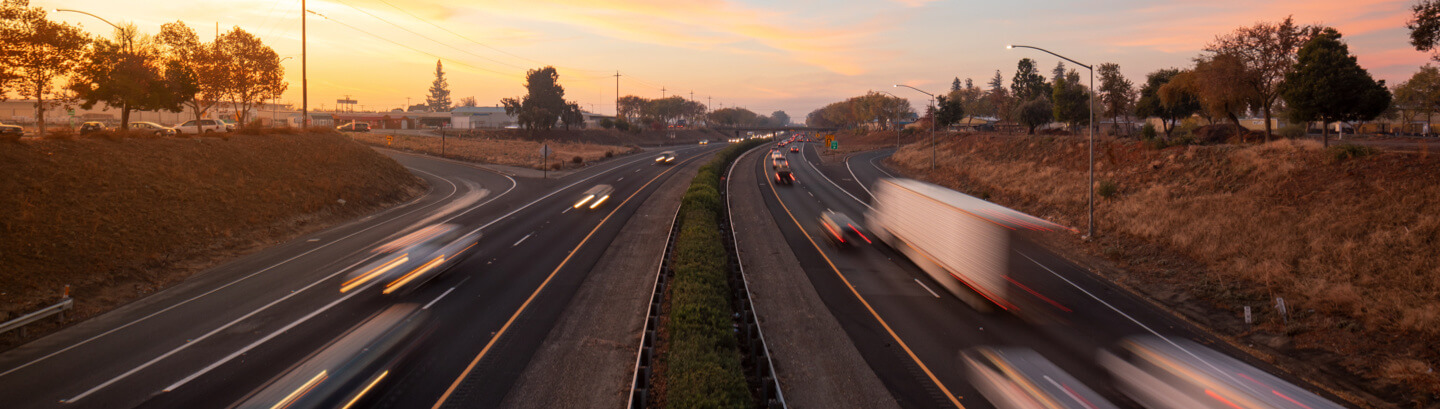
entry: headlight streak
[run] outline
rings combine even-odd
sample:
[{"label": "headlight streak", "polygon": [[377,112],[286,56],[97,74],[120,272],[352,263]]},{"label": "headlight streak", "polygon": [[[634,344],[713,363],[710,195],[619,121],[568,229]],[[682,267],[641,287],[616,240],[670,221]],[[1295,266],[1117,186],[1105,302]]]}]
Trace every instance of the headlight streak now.
[{"label": "headlight streak", "polygon": [[419,267],[398,279],[386,285],[381,294],[389,294],[413,280],[423,275],[430,270],[443,263],[447,258],[442,254],[429,262]]},{"label": "headlight streak", "polygon": [[362,285],[370,280],[383,274],[396,267],[409,261],[408,253],[406,253],[397,258],[397,259],[354,278],[342,284],[341,293],[344,293]]}]

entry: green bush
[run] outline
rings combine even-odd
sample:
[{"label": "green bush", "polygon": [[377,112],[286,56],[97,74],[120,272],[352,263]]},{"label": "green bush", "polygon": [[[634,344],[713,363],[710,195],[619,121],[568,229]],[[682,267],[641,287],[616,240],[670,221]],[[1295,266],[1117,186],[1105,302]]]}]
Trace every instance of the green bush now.
[{"label": "green bush", "polygon": [[1341,161],[1352,158],[1357,158],[1371,155],[1379,153],[1378,149],[1371,147],[1346,143],[1329,147],[1327,150],[1329,157],[1334,161]]},{"label": "green bush", "polygon": [[1118,191],[1118,187],[1117,183],[1111,180],[1104,180],[1099,183],[1096,194],[1103,198],[1112,198]]},{"label": "green bush", "polygon": [[1306,130],[1304,126],[1291,124],[1280,128],[1277,132],[1281,137],[1293,139],[1305,137],[1306,133]]},{"label": "green bush", "polygon": [[670,408],[744,408],[755,406],[743,373],[742,359],[736,335],[733,331],[732,307],[729,301],[730,288],[727,277],[728,261],[719,227],[719,214],[723,209],[719,189],[722,172],[741,153],[764,142],[755,140],[726,147],[700,169],[682,198],[679,231],[673,257],[674,279],[668,290],[670,302],[668,328],[670,336],[666,355],[660,358],[667,364],[665,400]]},{"label": "green bush", "polygon": [[579,156],[574,156],[572,159],[572,163],[576,164],[580,164],[584,162],[584,161],[583,157]]},{"label": "green bush", "polygon": [[610,129],[615,127],[615,122],[608,118],[602,118],[599,122],[600,126],[605,129]]},{"label": "green bush", "polygon": [[1141,129],[1141,133],[1142,137],[1146,140],[1152,140],[1156,138],[1158,133],[1155,126],[1151,123],[1147,122]]},{"label": "green bush", "polygon": [[631,127],[630,123],[622,119],[617,121],[613,124],[615,128],[621,131],[629,131]]}]

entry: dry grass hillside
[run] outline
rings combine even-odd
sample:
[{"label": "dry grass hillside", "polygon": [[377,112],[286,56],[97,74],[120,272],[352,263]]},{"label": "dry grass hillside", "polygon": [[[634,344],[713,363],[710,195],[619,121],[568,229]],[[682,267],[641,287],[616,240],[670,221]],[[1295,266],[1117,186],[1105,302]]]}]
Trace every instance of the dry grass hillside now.
[{"label": "dry grass hillside", "polygon": [[[204,268],[288,238],[373,211],[384,206],[413,198],[423,190],[423,182],[392,160],[342,136],[329,133],[304,135],[233,136],[226,139],[206,138],[40,140],[0,143],[0,246],[0,319],[11,318],[57,301],[65,285],[71,285],[78,318],[93,315],[164,288]],[[41,333],[49,323],[28,329]]]},{"label": "dry grass hillside", "polygon": [[[1315,142],[1282,140],[1262,145],[1174,147],[1157,151],[1137,141],[1105,140],[1097,142],[1097,226],[1101,239],[1080,247],[1115,264],[1113,279],[1143,292],[1217,331],[1274,352],[1281,364],[1295,364],[1301,374],[1363,385],[1361,389],[1393,404],[1420,407],[1440,405],[1440,296],[1440,161],[1426,153],[1384,153],[1341,159]],[[1082,137],[974,135],[943,138],[939,171],[929,172],[929,144],[908,145],[892,158],[893,165],[912,174],[1083,230],[1085,226],[1086,145]],[[1246,327],[1239,317],[1245,304],[1257,309],[1259,324]],[[1274,311],[1275,297],[1284,297],[1290,312],[1288,324]]]},{"label": "dry grass hillside", "polygon": [[[474,137],[447,137],[444,141],[438,136],[393,135],[393,141],[387,143],[387,135],[370,133],[349,134],[357,141],[368,145],[419,152],[439,156],[443,152],[445,157],[460,159],[475,162],[541,169],[540,151],[542,143],[536,141]],[[639,151],[638,147],[631,147],[578,142],[553,142],[548,142],[551,152],[548,161],[552,168],[571,168],[612,156]],[[575,162],[574,157],[581,157],[581,162]]]}]

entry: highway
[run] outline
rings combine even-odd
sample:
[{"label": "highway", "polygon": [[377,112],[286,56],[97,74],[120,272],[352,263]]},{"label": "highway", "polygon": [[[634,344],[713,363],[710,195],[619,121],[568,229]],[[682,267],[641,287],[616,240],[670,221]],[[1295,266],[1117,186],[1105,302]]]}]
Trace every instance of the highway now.
[{"label": "highway", "polygon": [[[360,408],[497,407],[593,265],[635,209],[681,166],[696,166],[726,144],[675,147],[680,158],[675,166],[656,166],[649,152],[598,163],[562,178],[542,180],[512,177],[457,162],[398,153],[387,153],[429,183],[431,189],[417,199],[349,223],[300,237],[199,273],[185,282],[103,315],[0,354],[0,400],[8,408],[232,407],[279,381],[283,375],[340,344],[343,335],[362,332],[361,323],[377,321],[391,306],[402,305],[425,313],[413,316],[424,324],[393,355],[387,378],[357,402]],[[373,249],[415,230],[436,223],[454,223],[484,235],[449,271],[411,292],[382,295],[373,283],[342,294],[339,290],[346,274],[378,257]],[[614,185],[613,198],[594,209],[572,207],[586,189],[601,183]]]},{"label": "highway", "polygon": [[[1138,407],[1113,386],[1109,375],[1096,362],[1097,353],[1129,335],[1150,335],[1193,340],[1275,374],[1276,369],[1215,340],[1153,305],[1096,278],[1084,268],[1031,243],[1022,244],[1010,256],[1011,276],[1037,299],[1042,307],[1019,314],[977,311],[950,294],[924,272],[888,246],[878,242],[841,249],[826,242],[818,217],[827,209],[842,213],[862,224],[872,199],[867,189],[879,178],[891,176],[879,161],[892,152],[885,150],[850,155],[844,162],[823,165],[816,151],[818,144],[804,143],[799,154],[784,150],[797,181],[792,185],[776,184],[768,155],[748,155],[736,166],[754,174],[766,204],[816,291],[864,358],[903,408],[983,408],[992,407],[966,379],[960,353],[978,347],[1021,347],[1034,350],[1119,407]],[[1276,375],[1298,385],[1306,385],[1285,374]]]}]

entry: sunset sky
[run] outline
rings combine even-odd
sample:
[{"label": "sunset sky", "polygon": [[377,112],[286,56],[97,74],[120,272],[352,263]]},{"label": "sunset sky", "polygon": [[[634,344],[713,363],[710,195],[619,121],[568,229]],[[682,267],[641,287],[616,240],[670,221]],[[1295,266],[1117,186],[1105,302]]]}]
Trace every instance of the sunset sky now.
[{"label": "sunset sky", "polygon": [[[1008,84],[1019,58],[1035,58],[1047,76],[1057,59],[1032,50],[1006,50],[1006,43],[1040,46],[1088,64],[1119,63],[1124,74],[1139,85],[1147,73],[1160,68],[1188,66],[1205,44],[1237,27],[1293,15],[1298,24],[1326,24],[1339,29],[1364,68],[1392,85],[1407,78],[1430,58],[1409,45],[1405,23],[1413,0],[1114,0],[1106,1],[1016,0],[989,2],[914,0],[839,1],[835,0],[764,1],[760,0],[307,0],[309,9],[329,18],[309,18],[310,106],[333,108],[335,100],[349,94],[366,108],[395,108],[424,101],[437,58],[443,58],[454,100],[473,95],[481,105],[496,105],[500,98],[521,95],[524,71],[546,65],[557,66],[568,97],[594,113],[614,113],[615,71],[621,72],[620,94],[655,98],[677,94],[719,107],[741,106],[765,115],[782,109],[799,121],[814,108],[871,90],[884,90],[909,99],[917,109],[928,103],[928,96],[891,86],[900,82],[933,92],[947,91],[953,78],[973,78],[979,87],[999,69]],[[300,0],[223,1],[219,0],[31,0],[34,6],[83,10],[117,23],[133,22],[144,32],[155,33],[163,22],[182,20],[206,39],[237,26],[259,36],[283,57],[290,88],[281,102],[300,103]],[[83,25],[91,34],[110,35],[109,25],[78,13],[52,13],[50,18]]]}]

